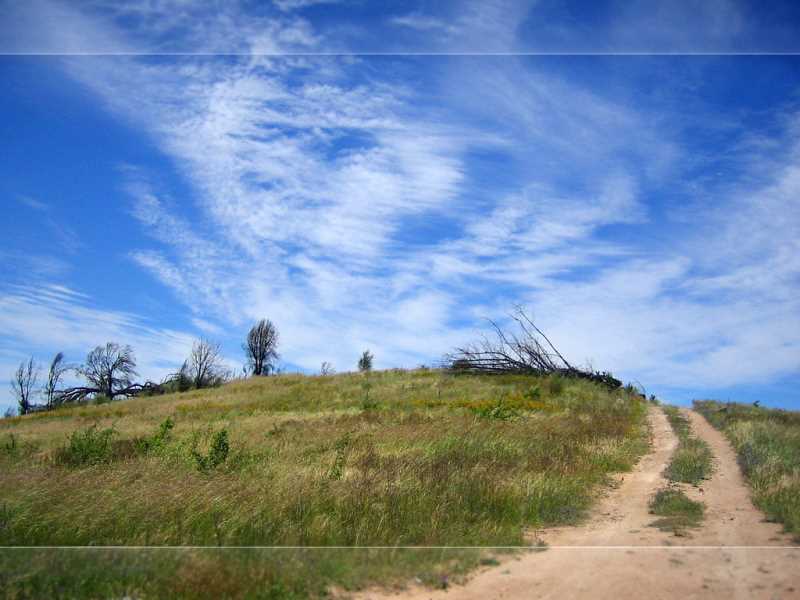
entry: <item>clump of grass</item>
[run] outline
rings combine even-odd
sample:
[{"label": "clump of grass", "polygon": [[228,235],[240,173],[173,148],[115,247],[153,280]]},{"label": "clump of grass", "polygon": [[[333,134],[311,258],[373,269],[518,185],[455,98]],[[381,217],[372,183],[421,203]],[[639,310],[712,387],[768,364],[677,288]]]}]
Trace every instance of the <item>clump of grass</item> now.
[{"label": "clump of grass", "polygon": [[703,480],[709,478],[713,468],[712,460],[713,456],[709,445],[704,441],[693,436],[688,419],[675,407],[665,406],[664,410],[671,425],[679,440],[678,446],[665,473],[666,477],[672,481],[697,485]]},{"label": "clump of grass", "polygon": [[800,538],[800,412],[771,409],[758,406],[710,401],[695,401],[694,406],[711,424],[725,433],[736,451],[741,468],[752,488],[754,502],[770,519],[783,524],[787,530]]},{"label": "clump of grass", "polygon": [[662,517],[651,525],[663,531],[668,531],[678,535],[684,535],[687,529],[698,527],[703,520],[705,507],[702,503],[690,500],[682,490],[672,487],[657,492],[649,504],[650,513]]}]

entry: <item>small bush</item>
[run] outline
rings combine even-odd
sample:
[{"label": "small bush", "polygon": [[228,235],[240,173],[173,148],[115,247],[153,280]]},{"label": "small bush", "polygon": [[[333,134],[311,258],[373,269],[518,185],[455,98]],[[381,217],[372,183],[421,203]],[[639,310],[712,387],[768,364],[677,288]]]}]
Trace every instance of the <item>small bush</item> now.
[{"label": "small bush", "polygon": [[199,470],[206,471],[219,466],[226,461],[230,450],[227,430],[224,428],[214,434],[212,438],[208,454],[204,455],[200,454],[194,447],[192,450],[192,454]]},{"label": "small bush", "polygon": [[98,424],[94,424],[84,430],[76,430],[70,435],[68,444],[58,449],[55,455],[56,464],[75,466],[93,465],[111,461],[113,455],[112,450],[111,438],[118,433],[113,427],[100,430],[96,429]]}]

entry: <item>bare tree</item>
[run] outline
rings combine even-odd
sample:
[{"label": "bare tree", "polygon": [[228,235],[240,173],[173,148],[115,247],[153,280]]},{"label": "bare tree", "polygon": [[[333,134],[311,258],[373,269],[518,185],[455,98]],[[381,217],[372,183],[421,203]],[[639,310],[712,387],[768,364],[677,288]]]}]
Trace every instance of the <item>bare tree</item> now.
[{"label": "bare tree", "polygon": [[320,375],[325,376],[331,375],[335,374],[335,370],[330,362],[324,361],[321,363]]},{"label": "bare tree", "polygon": [[201,339],[194,342],[191,353],[186,365],[188,375],[195,388],[199,389],[220,384],[225,380],[225,373],[223,368],[220,344],[205,339]]},{"label": "bare tree", "polygon": [[51,362],[48,370],[47,379],[43,388],[43,394],[46,401],[46,408],[50,409],[54,408],[61,403],[61,395],[58,386],[62,376],[72,368],[64,363],[64,356],[63,352],[58,352]]},{"label": "bare tree", "polygon": [[99,393],[112,400],[117,396],[126,396],[133,395],[141,386],[133,383],[132,378],[137,375],[135,357],[132,349],[129,345],[121,346],[116,343],[110,342],[103,346],[97,346],[87,356],[86,363],[79,368],[78,372],[84,377],[90,385],[90,393]]},{"label": "bare tree", "polygon": [[33,406],[31,402],[38,377],[39,372],[39,368],[35,363],[32,356],[27,362],[23,361],[15,372],[11,384],[11,388],[18,404],[18,411],[20,415],[28,414]]},{"label": "bare tree", "polygon": [[369,350],[365,350],[359,359],[358,364],[358,368],[360,372],[368,372],[372,370],[374,356]]},{"label": "bare tree", "polygon": [[246,343],[242,345],[254,376],[268,375],[274,368],[274,362],[280,357],[276,351],[279,338],[278,332],[274,324],[269,319],[262,319],[249,330]]}]

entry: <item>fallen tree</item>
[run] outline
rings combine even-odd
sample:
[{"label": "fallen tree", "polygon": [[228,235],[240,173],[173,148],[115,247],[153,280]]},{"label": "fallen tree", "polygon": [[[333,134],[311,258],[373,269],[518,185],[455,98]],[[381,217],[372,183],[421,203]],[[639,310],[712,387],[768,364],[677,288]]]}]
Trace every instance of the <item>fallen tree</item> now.
[{"label": "fallen tree", "polygon": [[505,374],[510,373],[540,375],[557,374],[567,377],[586,379],[602,384],[611,389],[619,388],[623,383],[607,372],[602,372],[577,367],[568,362],[551,341],[532,321],[521,307],[517,306],[510,316],[516,324],[518,331],[506,331],[494,321],[488,320],[494,332],[493,339],[485,336],[478,342],[458,348],[445,357],[445,366],[455,373]]}]

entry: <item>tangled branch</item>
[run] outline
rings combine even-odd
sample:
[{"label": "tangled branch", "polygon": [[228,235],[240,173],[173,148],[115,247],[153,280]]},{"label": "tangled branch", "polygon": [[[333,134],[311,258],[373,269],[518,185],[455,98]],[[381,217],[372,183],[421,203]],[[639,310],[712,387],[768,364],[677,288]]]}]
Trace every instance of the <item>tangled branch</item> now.
[{"label": "tangled branch", "polygon": [[493,339],[485,336],[478,342],[458,348],[445,359],[449,369],[457,373],[471,373],[494,374],[512,373],[537,375],[558,374],[568,377],[584,378],[601,383],[612,389],[620,387],[622,383],[609,373],[583,369],[574,366],[568,362],[551,341],[527,315],[520,306],[516,306],[514,312],[510,315],[517,326],[517,332],[504,330],[494,321],[488,320],[494,332]]}]

